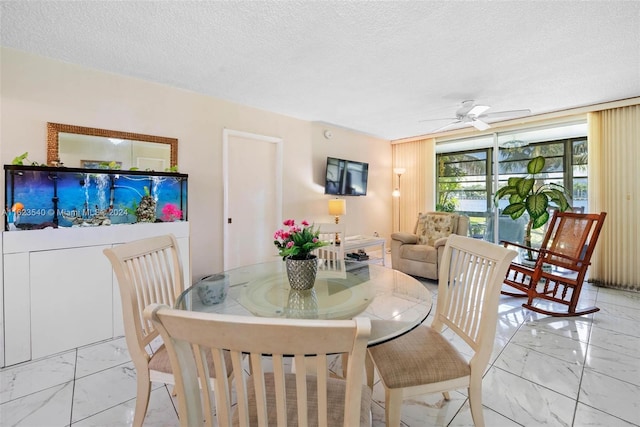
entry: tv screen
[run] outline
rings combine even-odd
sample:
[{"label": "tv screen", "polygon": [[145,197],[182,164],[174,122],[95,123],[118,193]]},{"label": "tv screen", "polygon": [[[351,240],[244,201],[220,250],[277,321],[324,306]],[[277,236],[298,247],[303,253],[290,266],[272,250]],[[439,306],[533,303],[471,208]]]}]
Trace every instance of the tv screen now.
[{"label": "tv screen", "polygon": [[327,160],[325,186],[325,194],[336,195],[346,195],[359,196],[366,195],[367,191],[368,169],[368,163],[354,161],[328,157]]}]

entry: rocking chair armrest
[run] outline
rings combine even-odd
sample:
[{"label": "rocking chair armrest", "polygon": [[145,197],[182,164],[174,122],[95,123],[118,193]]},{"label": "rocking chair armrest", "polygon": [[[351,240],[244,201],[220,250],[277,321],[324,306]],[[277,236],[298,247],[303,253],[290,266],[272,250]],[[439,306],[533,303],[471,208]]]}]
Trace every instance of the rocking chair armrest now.
[{"label": "rocking chair armrest", "polygon": [[562,258],[575,264],[580,265],[584,264],[584,261],[582,259],[555,252],[547,249],[540,249],[539,251],[541,255],[546,256],[544,255],[549,255],[555,257]]},{"label": "rocking chair armrest", "polygon": [[518,243],[501,240],[500,242],[504,247],[513,246],[529,251],[529,250],[533,252],[539,253],[541,250],[536,248],[532,248]]}]

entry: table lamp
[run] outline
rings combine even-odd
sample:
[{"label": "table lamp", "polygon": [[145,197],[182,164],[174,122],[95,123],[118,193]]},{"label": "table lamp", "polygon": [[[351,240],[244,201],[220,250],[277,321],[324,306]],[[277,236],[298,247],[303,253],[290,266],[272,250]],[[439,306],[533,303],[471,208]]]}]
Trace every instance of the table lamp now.
[{"label": "table lamp", "polygon": [[[328,203],[328,208],[329,214],[335,216],[335,223],[338,224],[339,222],[339,217],[346,214],[346,199],[331,199]],[[335,244],[338,245],[340,244],[340,240],[339,233],[336,233],[335,240]]]}]

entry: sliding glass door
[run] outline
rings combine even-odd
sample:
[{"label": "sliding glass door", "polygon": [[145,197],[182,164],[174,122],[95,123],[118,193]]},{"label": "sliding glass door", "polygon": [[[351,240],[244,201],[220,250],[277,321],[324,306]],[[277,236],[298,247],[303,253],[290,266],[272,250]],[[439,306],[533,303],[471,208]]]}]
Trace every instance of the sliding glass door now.
[{"label": "sliding glass door", "polygon": [[[574,210],[583,211],[587,205],[587,129],[585,121],[547,127],[491,134],[479,137],[454,140],[438,141],[436,147],[437,171],[437,210],[459,212],[469,216],[471,220],[470,235],[474,237],[496,242],[503,240],[523,243],[525,227],[528,220],[526,213],[516,220],[501,214],[501,210],[509,204],[507,199],[501,200],[495,206],[494,195],[496,190],[504,185],[510,177],[527,176],[527,162],[538,155],[546,158],[545,169],[538,175],[539,181],[535,184],[554,183],[564,186],[571,198],[570,203]],[[533,244],[539,243],[545,230],[541,227],[532,233]]]}]

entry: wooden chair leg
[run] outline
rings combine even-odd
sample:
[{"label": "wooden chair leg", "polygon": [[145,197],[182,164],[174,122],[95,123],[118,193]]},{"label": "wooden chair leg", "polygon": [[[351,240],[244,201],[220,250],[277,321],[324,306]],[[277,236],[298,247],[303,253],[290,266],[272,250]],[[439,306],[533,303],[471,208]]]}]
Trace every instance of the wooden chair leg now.
[{"label": "wooden chair leg", "polygon": [[136,401],[133,424],[134,427],[142,427],[146,414],[150,397],[151,383],[148,370],[137,370],[137,388]]},{"label": "wooden chair leg", "polygon": [[475,427],[484,427],[484,423],[482,403],[482,389],[481,385],[482,377],[477,381],[471,380],[471,383],[468,389],[469,397],[469,403],[472,417]]},{"label": "wooden chair leg", "polygon": [[367,353],[365,360],[365,368],[367,387],[368,385],[369,389],[373,390],[374,380],[374,375],[375,367],[373,361],[373,360],[368,352]]},{"label": "wooden chair leg", "polygon": [[401,421],[402,399],[403,401],[402,389],[394,390],[385,389],[385,411],[386,427],[399,427]]}]

